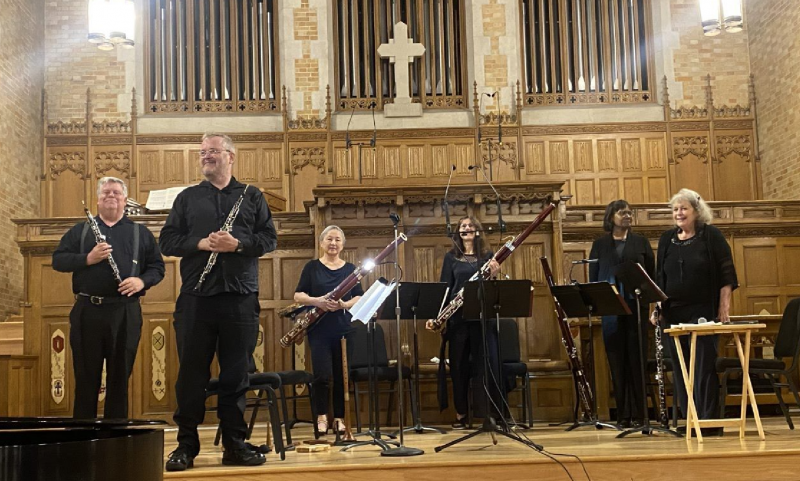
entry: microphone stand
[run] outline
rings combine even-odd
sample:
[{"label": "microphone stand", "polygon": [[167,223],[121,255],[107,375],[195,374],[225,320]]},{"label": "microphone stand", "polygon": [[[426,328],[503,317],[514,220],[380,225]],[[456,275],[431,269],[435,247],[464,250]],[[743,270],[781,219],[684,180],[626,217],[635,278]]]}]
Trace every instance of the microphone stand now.
[{"label": "microphone stand", "polygon": [[358,181],[360,185],[362,182],[362,150],[365,145],[373,149],[376,149],[377,133],[375,119],[375,113],[376,103],[372,102],[369,107],[372,111],[373,127],[373,131],[372,136],[369,142],[352,142],[349,133],[350,125],[355,110],[355,106],[351,113],[350,119],[347,126],[345,144],[349,153],[351,146],[356,146],[358,149],[357,158],[358,156]]},{"label": "microphone stand", "polygon": [[[383,449],[380,456],[397,457],[415,456],[424,454],[423,450],[415,448],[404,446],[404,429],[403,424],[405,411],[404,406],[403,369],[401,352],[402,348],[400,332],[401,332],[401,320],[400,295],[399,291],[400,283],[399,260],[398,248],[394,248],[394,255],[395,285],[395,295],[396,303],[395,310],[397,334],[397,373],[398,379],[397,383],[399,430],[399,444],[396,448]],[[397,239],[398,233],[399,216],[395,213],[391,213],[390,217],[393,223],[394,233],[394,238]]]}]

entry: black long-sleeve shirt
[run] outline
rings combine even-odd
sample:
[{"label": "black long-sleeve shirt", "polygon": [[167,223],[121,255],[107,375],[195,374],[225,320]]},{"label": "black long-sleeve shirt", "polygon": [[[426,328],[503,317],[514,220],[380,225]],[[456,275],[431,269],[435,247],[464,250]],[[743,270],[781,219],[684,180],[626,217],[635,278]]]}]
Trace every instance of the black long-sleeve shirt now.
[{"label": "black long-sleeve shirt", "polygon": [[[448,303],[454,298],[459,291],[478,270],[491,258],[493,254],[487,251],[479,258],[468,256],[460,258],[451,252],[447,252],[445,255],[440,276],[440,282],[446,283],[449,289],[448,294]],[[462,309],[460,309],[449,319],[450,324],[462,321]]]},{"label": "black long-sleeve shirt", "polygon": [[219,253],[215,265],[207,275],[200,290],[194,290],[211,252],[198,250],[198,243],[212,233],[220,230],[234,205],[245,189],[245,185],[233,178],[224,189],[218,189],[207,180],[186,189],[177,196],[159,238],[160,247],[164,255],[182,257],[180,264],[182,283],[181,292],[204,296],[209,296],[224,293],[248,294],[258,292],[258,258],[277,248],[277,236],[270,210],[262,193],[254,185],[248,188],[230,234],[242,243],[242,253]]},{"label": "black long-sleeve shirt", "polygon": [[[108,261],[104,260],[91,266],[86,265],[87,255],[97,244],[91,229],[84,230],[85,222],[81,222],[72,227],[62,238],[52,257],[53,267],[58,272],[72,272],[72,292],[104,297],[120,297],[118,285]],[[135,223],[125,216],[110,228],[98,215],[95,219],[101,232],[106,236],[106,241],[112,248],[112,255],[118,267],[123,280],[131,276],[133,268],[134,229],[139,229],[139,251],[136,259],[140,267],[138,276],[144,283],[144,289],[134,295],[138,297],[144,295],[145,291],[160,282],[164,278],[165,266],[159,248],[152,233],[145,227]],[[84,246],[81,251],[81,235],[86,232],[83,242]]]}]

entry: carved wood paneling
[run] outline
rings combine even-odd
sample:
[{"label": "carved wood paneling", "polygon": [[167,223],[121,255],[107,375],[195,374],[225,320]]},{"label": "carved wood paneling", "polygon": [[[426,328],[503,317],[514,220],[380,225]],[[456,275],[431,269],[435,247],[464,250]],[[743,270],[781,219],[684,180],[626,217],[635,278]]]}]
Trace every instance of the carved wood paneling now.
[{"label": "carved wood paneling", "polygon": [[252,148],[238,148],[236,154],[234,166],[234,175],[240,182],[247,183],[253,183],[259,180],[258,169],[258,153],[256,149]]},{"label": "carved wood paneling", "polygon": [[296,175],[307,166],[311,166],[316,168],[321,173],[325,173],[325,147],[294,147],[290,149],[290,163],[292,173]]},{"label": "carved wood paneling", "polygon": [[569,172],[569,159],[568,142],[564,141],[550,141],[550,173],[557,174],[564,174]]},{"label": "carved wood paneling", "polygon": [[408,177],[426,177],[425,158],[425,146],[414,145],[408,147]]},{"label": "carved wood paneling", "polygon": [[616,140],[598,140],[597,144],[599,167],[599,172],[614,172],[618,170],[617,151]]},{"label": "carved wood paneling", "polygon": [[86,179],[88,171],[85,152],[75,151],[70,152],[66,151],[62,152],[56,152],[51,154],[48,163],[49,177],[54,180],[61,174],[66,171],[70,171],[77,175],[80,179]]},{"label": "carved wood paneling", "polygon": [[187,160],[185,156],[184,150],[166,150],[163,154],[163,172],[159,183],[169,185],[183,185],[186,181]]},{"label": "carved wood paneling", "polygon": [[353,174],[351,154],[350,150],[342,149],[336,149],[335,154],[335,162],[334,166],[335,176],[338,179],[353,179]]},{"label": "carved wood paneling", "polygon": [[383,156],[384,176],[387,178],[398,178],[402,177],[400,150],[400,146],[389,146],[381,149]]},{"label": "carved wood paneling", "polygon": [[116,171],[118,175],[125,179],[130,179],[130,151],[101,151],[95,153],[94,166],[95,164],[95,176],[98,178],[103,177],[111,171]]},{"label": "carved wood paneling", "polygon": [[[595,171],[594,166],[592,150],[592,141],[575,141],[573,145],[575,161],[575,171],[582,173]],[[602,165],[600,170],[603,170]],[[602,155],[600,157],[602,160]]]},{"label": "carved wood paneling", "polygon": [[143,186],[156,185],[160,184],[160,177],[159,173],[160,167],[160,152],[155,150],[142,150],[139,154],[139,183]]},{"label": "carved wood paneling", "polygon": [[545,166],[546,162],[545,157],[545,153],[544,142],[525,142],[525,157],[526,173],[529,175],[542,175],[546,173]]},{"label": "carved wood paneling", "polygon": [[640,139],[623,139],[621,143],[622,151],[622,161],[623,171],[630,172],[642,172],[641,143]]},{"label": "carved wood paneling", "polygon": [[673,157],[674,161],[673,170],[674,185],[691,189],[699,193],[704,198],[712,199],[712,183],[709,165],[710,156],[708,136],[703,135],[690,135],[686,136],[677,136],[673,138]]}]

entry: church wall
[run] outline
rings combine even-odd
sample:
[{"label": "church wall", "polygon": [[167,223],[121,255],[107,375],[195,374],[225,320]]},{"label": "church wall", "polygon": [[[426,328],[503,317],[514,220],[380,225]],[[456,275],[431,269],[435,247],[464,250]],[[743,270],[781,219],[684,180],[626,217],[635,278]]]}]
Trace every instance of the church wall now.
[{"label": "church wall", "polygon": [[[141,22],[146,0],[138,0],[137,51],[102,52],[86,42],[87,0],[48,0],[46,15],[46,85],[49,95],[49,120],[83,118],[86,87],[92,88],[95,116],[102,118],[124,118],[130,110],[130,89],[136,85],[141,100],[143,89],[142,69],[144,28]],[[651,4],[655,82],[659,88],[662,76],[667,75],[673,106],[696,105],[705,103],[704,78],[709,73],[715,86],[716,104],[747,104],[747,78],[750,73],[746,31],[735,35],[724,34],[715,38],[703,37],[700,25],[698,0],[653,0]],[[329,0],[286,0],[280,2],[279,31],[281,42],[281,83],[288,89],[290,117],[323,116],[325,107],[326,86],[330,85],[334,99],[333,5]],[[502,110],[513,110],[513,87],[520,78],[519,0],[471,0],[465,2],[469,102],[472,103],[472,84],[476,81],[481,92],[499,91]],[[632,122],[653,120],[658,111],[651,104],[606,111],[605,107],[559,109],[557,116],[548,115],[555,109],[528,109],[523,119],[526,123]],[[206,130],[209,117],[171,118],[149,119],[144,115],[141,126],[143,131],[178,129],[183,132]],[[261,116],[243,116],[222,124],[227,128],[242,132],[253,130],[255,123],[261,130],[279,128],[280,122]],[[426,118],[415,120],[414,125],[430,127],[442,125],[459,127],[469,123],[460,112],[447,112],[443,115],[426,114]],[[386,119],[378,112],[380,129],[407,128],[402,119]],[[371,116],[355,115],[352,128],[371,127]],[[486,97],[482,106],[484,111],[495,108],[495,99]],[[342,121],[333,121],[337,128]]]},{"label": "church wall", "polygon": [[752,70],[756,73],[755,80],[758,114],[758,129],[764,186],[764,197],[771,199],[796,199],[800,198],[800,123],[800,55],[796,52],[800,45],[800,33],[796,30],[800,19],[800,3],[793,0],[748,0],[746,14],[752,58]]},{"label": "church wall", "polygon": [[[126,76],[134,72],[134,52],[130,50],[101,51],[87,41],[88,15],[88,0],[46,0],[44,16],[45,58],[45,85],[48,95],[48,119],[52,121],[63,120],[83,119],[86,113],[85,106],[87,88],[92,88],[93,116],[99,119],[105,118],[118,119],[130,110],[129,86],[126,82]],[[41,28],[35,31],[41,36]]]},{"label": "church wall", "polygon": [[667,77],[680,85],[682,92],[670,89],[670,98],[674,107],[701,105],[705,104],[705,77],[710,74],[715,90],[715,104],[739,105],[748,105],[748,79],[751,72],[748,45],[748,28],[736,34],[723,33],[714,37],[704,37],[701,24],[699,0],[657,0],[653,2],[655,9],[661,2],[669,1],[669,30],[661,32],[672,51],[671,60],[673,71],[666,73]]},{"label": "church wall", "polygon": [[11,219],[38,216],[40,162],[42,149],[41,116],[41,92],[43,85],[43,46],[41,38],[44,0],[10,0],[3,2],[4,9],[0,19],[0,113],[0,166],[0,184],[3,188],[0,192],[0,321],[4,320],[8,315],[18,313],[23,293],[23,259],[15,240],[16,228]]}]

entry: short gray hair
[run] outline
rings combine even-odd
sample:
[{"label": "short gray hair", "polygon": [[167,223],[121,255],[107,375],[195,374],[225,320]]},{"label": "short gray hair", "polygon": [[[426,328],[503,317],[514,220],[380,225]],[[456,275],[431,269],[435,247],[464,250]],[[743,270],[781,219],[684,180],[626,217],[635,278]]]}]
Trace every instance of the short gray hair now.
[{"label": "short gray hair", "polygon": [[674,208],[675,204],[681,202],[685,202],[692,206],[697,213],[697,218],[696,223],[698,227],[712,223],[713,217],[711,210],[709,207],[697,192],[689,189],[683,188],[670,199],[669,204],[669,208]]},{"label": "short gray hair", "polygon": [[100,178],[97,185],[97,193],[98,199],[101,195],[103,186],[108,183],[114,183],[118,184],[122,186],[123,193],[126,198],[128,195],[128,191],[127,187],[125,183],[122,179],[115,177],[109,176]]},{"label": "short gray hair", "polygon": [[339,227],[335,225],[328,225],[322,232],[319,237],[319,242],[322,243],[325,238],[330,231],[335,230],[339,231],[341,234],[343,244],[346,243],[346,238],[344,233],[342,229]]},{"label": "short gray hair", "polygon": [[219,133],[215,133],[205,133],[203,136],[201,141],[205,141],[206,139],[213,138],[221,138],[223,142],[223,147],[227,150],[234,154],[236,153],[236,148],[232,139],[228,135]]}]

